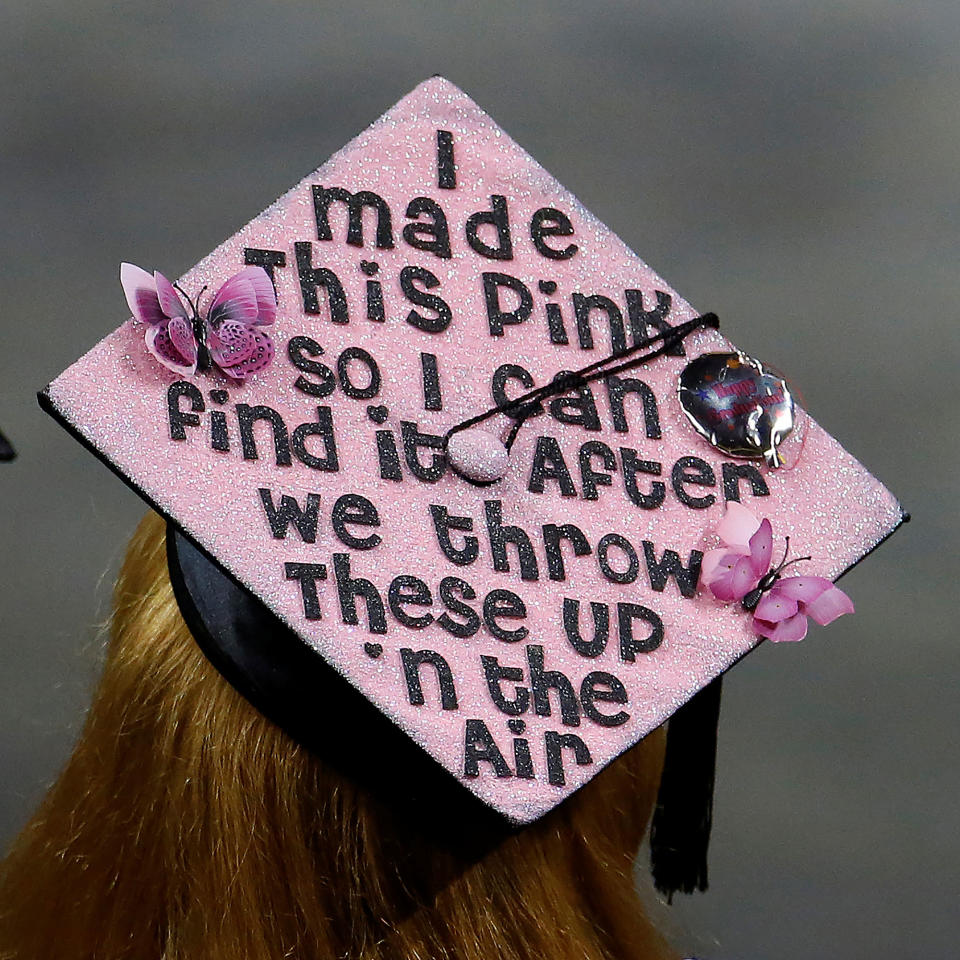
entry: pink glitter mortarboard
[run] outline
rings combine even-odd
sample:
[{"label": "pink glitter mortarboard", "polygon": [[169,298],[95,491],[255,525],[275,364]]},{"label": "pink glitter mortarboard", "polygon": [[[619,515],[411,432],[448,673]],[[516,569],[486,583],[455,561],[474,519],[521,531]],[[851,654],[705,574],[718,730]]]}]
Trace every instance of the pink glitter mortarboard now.
[{"label": "pink glitter mortarboard", "polygon": [[437,442],[452,426],[534,386],[698,313],[455,86],[437,77],[427,81],[183,276],[178,285],[193,298],[206,283],[214,289],[246,264],[263,264],[274,279],[279,308],[270,332],[277,358],[241,382],[213,368],[184,377],[161,366],[145,347],[143,322],[128,319],[48,386],[43,404],[170,521],[470,791],[517,824],[540,817],[658,725],[759,642],[739,605],[723,605],[696,591],[700,552],[713,547],[725,500],[741,499],[810,559],[803,572],[835,579],[891,533],[904,519],[897,500],[804,411],[782,450],[787,465],[775,471],[721,454],[694,432],[676,401],[677,377],[691,356],[734,349],[716,330],[698,329],[678,349],[620,377],[551,401],[519,430],[502,480],[476,487],[449,469]]}]

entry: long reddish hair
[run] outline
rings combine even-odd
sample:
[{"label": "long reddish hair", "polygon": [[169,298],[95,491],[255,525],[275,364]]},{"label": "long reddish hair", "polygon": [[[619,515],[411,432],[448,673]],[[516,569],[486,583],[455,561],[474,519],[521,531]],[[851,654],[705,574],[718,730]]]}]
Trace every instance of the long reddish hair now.
[{"label": "long reddish hair", "polygon": [[457,851],[409,832],[393,810],[293,741],[234,692],[201,654],[180,616],[167,575],[163,520],[150,513],[135,533],[118,580],[106,665],[84,728],[68,764],[0,867],[0,956],[5,960],[398,960],[627,960],[664,960],[675,957],[645,916],[634,891],[631,868],[655,799],[663,748],[660,733],[649,736],[544,819],[504,838],[481,857],[460,860]]}]

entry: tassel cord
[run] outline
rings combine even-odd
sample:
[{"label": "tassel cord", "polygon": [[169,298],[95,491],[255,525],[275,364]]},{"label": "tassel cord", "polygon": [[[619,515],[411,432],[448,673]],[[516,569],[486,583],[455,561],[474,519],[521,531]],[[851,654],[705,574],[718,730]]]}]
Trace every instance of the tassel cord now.
[{"label": "tassel cord", "polygon": [[[662,356],[696,330],[706,328],[719,329],[719,321],[715,313],[706,313],[661,333],[639,341],[626,350],[614,353],[577,370],[560,376],[548,383],[501,405],[493,407],[452,427],[444,437],[444,451],[452,437],[456,434],[484,422],[497,414],[508,415],[518,413],[505,441],[505,446],[510,450],[520,428],[529,417],[539,413],[542,401],[604,378],[633,368]],[[659,343],[658,347],[649,353],[635,356],[637,352]],[[613,361],[621,361],[608,367]]]}]

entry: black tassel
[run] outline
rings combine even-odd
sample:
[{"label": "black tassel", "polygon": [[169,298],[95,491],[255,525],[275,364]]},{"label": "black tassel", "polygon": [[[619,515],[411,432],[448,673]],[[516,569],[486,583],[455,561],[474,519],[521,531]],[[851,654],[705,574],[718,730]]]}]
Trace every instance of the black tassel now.
[{"label": "black tassel", "polygon": [[11,461],[15,458],[16,454],[12,446],[0,431],[0,461]]},{"label": "black tassel", "polygon": [[720,675],[673,714],[668,723],[666,751],[656,807],[651,828],[651,863],[654,885],[671,903],[674,892],[692,893],[706,890],[708,885],[707,856],[711,826],[721,685]]}]

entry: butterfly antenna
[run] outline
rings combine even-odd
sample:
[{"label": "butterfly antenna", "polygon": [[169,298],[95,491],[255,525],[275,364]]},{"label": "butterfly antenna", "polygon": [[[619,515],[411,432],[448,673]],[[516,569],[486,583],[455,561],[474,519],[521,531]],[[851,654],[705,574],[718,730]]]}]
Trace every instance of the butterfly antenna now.
[{"label": "butterfly antenna", "polygon": [[186,300],[195,316],[197,312],[197,306],[187,293],[176,283],[172,283],[173,286]]},{"label": "butterfly antenna", "polygon": [[201,289],[197,295],[196,300],[196,309],[199,313],[200,299],[204,292],[208,289],[208,285],[206,283]]},{"label": "butterfly antenna", "polygon": [[785,568],[787,564],[787,558],[789,554],[790,536],[785,536],[785,547],[783,555],[779,564],[775,569],[775,572],[778,572]]}]

